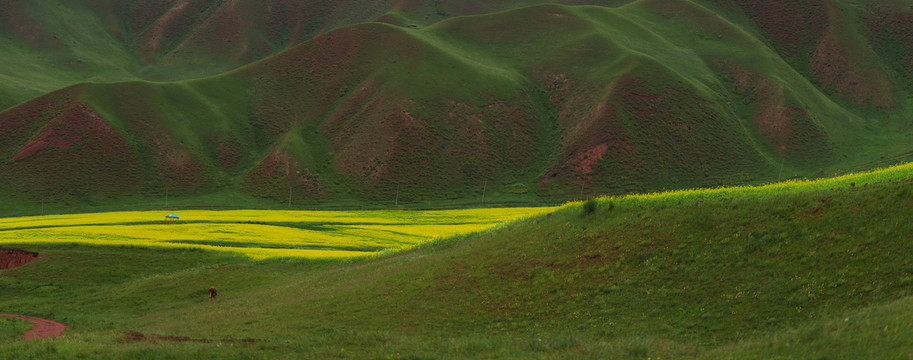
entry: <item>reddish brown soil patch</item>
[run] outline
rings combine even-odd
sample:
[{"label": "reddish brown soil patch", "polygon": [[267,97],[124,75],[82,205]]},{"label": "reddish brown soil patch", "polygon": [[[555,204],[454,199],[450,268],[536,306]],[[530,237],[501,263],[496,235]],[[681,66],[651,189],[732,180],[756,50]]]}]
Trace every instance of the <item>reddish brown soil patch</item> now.
[{"label": "reddish brown soil patch", "polygon": [[226,138],[218,136],[211,136],[209,139],[208,144],[212,150],[211,151],[213,155],[219,162],[222,166],[228,169],[235,169],[240,165],[242,158],[242,154],[244,147],[240,140],[234,137]]},{"label": "reddish brown soil patch", "polygon": [[285,151],[277,150],[270,155],[248,173],[242,185],[244,191],[257,196],[278,199],[276,200],[287,199],[289,194],[289,189],[292,189],[292,201],[317,201],[323,199],[325,195],[323,186],[318,175],[295,160],[292,155]]},{"label": "reddish brown soil patch", "polygon": [[586,151],[577,154],[571,159],[571,163],[574,164],[574,171],[585,174],[593,172],[593,167],[603,158],[603,156],[609,148],[609,144],[605,143],[601,143]]},{"label": "reddish brown soil patch", "polygon": [[61,113],[70,108],[85,87],[84,85],[77,85],[42,96],[0,113],[0,121],[3,125],[3,131],[0,131],[0,157],[9,157],[18,152],[20,148],[31,140],[40,129],[59,117]]},{"label": "reddish brown soil patch", "polygon": [[260,340],[250,338],[238,339],[231,338],[218,340],[192,338],[185,336],[175,336],[155,334],[145,334],[134,331],[127,331],[124,337],[120,339],[119,343],[131,343],[145,341],[153,342],[162,341],[185,342],[199,342],[203,343],[224,342],[254,343]]},{"label": "reddish brown soil patch", "polygon": [[878,63],[876,54],[872,53],[865,41],[845,26],[846,22],[833,6],[827,6],[829,25],[823,37],[818,44],[810,60],[810,66],[817,80],[827,88],[831,88],[844,99],[851,100],[858,105],[880,108],[894,108],[891,92],[891,85],[886,75],[876,67],[865,65]]},{"label": "reddish brown soil patch", "polygon": [[913,77],[913,8],[903,7],[901,3],[893,4],[875,4],[869,3],[867,7],[864,19],[868,26],[870,43],[877,54],[888,58],[888,61],[897,71]]},{"label": "reddish brown soil patch", "polygon": [[8,189],[26,196],[64,199],[91,194],[102,194],[114,196],[135,192],[142,183],[140,169],[137,165],[139,156],[133,147],[92,108],[76,101],[63,109],[39,129],[35,129],[27,142],[21,144],[18,149],[8,152],[11,156],[9,161],[0,166],[0,179]]},{"label": "reddish brown soil patch", "polygon": [[816,43],[827,27],[826,8],[828,1],[818,0],[799,2],[779,0],[775,1],[737,1],[738,6],[745,10],[746,15],[755,21],[761,31],[777,50],[786,57],[791,58],[798,56],[804,48]]},{"label": "reddish brown soil patch", "polygon": [[826,134],[816,123],[791,92],[788,87],[769,77],[746,68],[738,63],[721,60],[714,60],[714,65],[719,72],[727,75],[736,92],[752,107],[751,116],[754,120],[754,130],[779,157],[793,157],[799,153],[804,158],[813,158],[819,155],[824,156],[821,151],[828,151],[829,147]]},{"label": "reddish brown soil patch", "polygon": [[35,16],[29,10],[28,2],[4,1],[0,6],[0,30],[13,39],[17,40],[28,47],[33,49],[48,50],[57,50],[61,48],[60,41],[56,35],[47,31],[39,19]]},{"label": "reddish brown soil patch", "polygon": [[[823,214],[823,213],[830,208],[829,202],[833,199],[831,198],[824,198],[813,208],[807,210],[802,213],[799,217],[800,219],[807,218],[813,218]],[[855,183],[853,183],[853,187],[855,187]]]},{"label": "reddish brown soil patch", "polygon": [[0,246],[0,269],[9,269],[25,265],[38,257],[38,253],[15,249],[5,249]]},{"label": "reddish brown soil patch", "polygon": [[0,313],[0,316],[22,319],[33,323],[34,327],[23,334],[22,339],[26,340],[46,338],[59,336],[67,326],[65,324],[50,320],[14,314],[6,314]]},{"label": "reddish brown soil patch", "polygon": [[147,27],[143,32],[139,34],[137,41],[139,45],[139,52],[144,56],[144,60],[148,63],[154,63],[156,53],[164,52],[169,48],[171,44],[177,43],[182,36],[186,36],[185,31],[193,25],[195,15],[199,14],[205,10],[206,5],[198,2],[179,2],[173,4]]}]

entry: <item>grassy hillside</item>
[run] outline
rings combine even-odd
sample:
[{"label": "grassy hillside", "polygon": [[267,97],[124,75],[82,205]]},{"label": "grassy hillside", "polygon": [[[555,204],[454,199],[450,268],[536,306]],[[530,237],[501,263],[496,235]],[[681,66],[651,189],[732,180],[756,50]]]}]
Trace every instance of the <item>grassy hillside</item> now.
[{"label": "grassy hillside", "polygon": [[[106,82],[132,80],[181,80],[215,75],[280,52],[336,28],[375,20],[413,27],[428,25],[447,18],[526,6],[544,1],[517,1],[483,2],[452,1],[432,3],[421,1],[354,1],[251,0],[235,1],[196,0],[186,1],[170,0],[131,2],[103,0],[80,0],[63,2],[36,0],[37,1],[0,3],[0,59],[4,65],[0,73],[0,109],[5,109],[37,96],[82,82]],[[616,6],[630,1],[599,1],[601,5]]]},{"label": "grassy hillside", "polygon": [[[895,85],[883,94],[859,90],[892,104],[888,107],[865,102],[848,105],[846,94],[834,92],[749,22],[735,20],[761,16],[736,6],[705,7],[695,3],[639,1],[617,7],[541,5],[482,15],[454,17],[420,29],[376,23],[339,28],[253,64],[212,77],[174,82],[83,83],[29,101],[0,114],[0,124],[7,130],[0,142],[0,181],[10,202],[35,212],[39,204],[158,204],[167,192],[180,196],[208,194],[207,206],[267,206],[292,200],[295,205],[342,204],[417,204],[444,201],[479,202],[484,194],[489,201],[556,202],[588,195],[763,182],[784,178],[829,174],[909,152],[908,121],[900,121],[912,108],[904,102],[906,81],[903,76],[888,76]],[[883,47],[904,37],[880,37]],[[860,29],[852,39],[861,39],[869,33]],[[844,17],[857,14],[835,6]],[[855,52],[839,47],[841,57]]]},{"label": "grassy hillside", "polygon": [[[7,311],[51,318],[71,324],[63,338],[38,342],[1,344],[5,352],[29,356],[185,357],[204,353],[211,357],[251,356],[255,357],[296,356],[354,358],[551,358],[563,356],[586,358],[768,358],[773,356],[847,358],[903,358],[908,352],[913,265],[906,255],[911,247],[904,234],[912,232],[908,197],[913,189],[910,165],[884,173],[812,183],[601,199],[590,205],[576,203],[558,211],[480,234],[445,240],[406,252],[355,262],[248,262],[244,259],[198,251],[165,251],[128,248],[65,246],[29,246],[43,256],[25,267],[3,271],[0,305]],[[205,289],[212,285],[221,290],[217,303],[207,303]]]},{"label": "grassy hillside", "polygon": [[[20,51],[5,53],[15,66],[35,67],[18,73],[17,95],[89,80],[51,92],[0,112],[0,196],[8,200],[7,214],[40,212],[41,202],[60,209],[83,206],[158,206],[166,192],[204,206],[272,206],[290,201],[296,206],[479,203],[484,195],[489,202],[555,203],[591,195],[752,183],[833,174],[869,164],[903,160],[911,147],[909,79],[902,64],[909,62],[903,20],[909,9],[890,4],[860,7],[838,1],[821,2],[820,7],[781,6],[722,1],[704,3],[637,1],[608,4],[617,7],[541,5],[517,8],[521,3],[464,4],[442,10],[448,19],[420,25],[370,23],[334,28],[381,12],[408,18],[434,8],[416,3],[381,5],[356,15],[342,3],[312,11],[287,4],[281,11],[268,6],[250,25],[229,21],[253,5],[206,2],[119,4],[102,12],[96,2],[4,4],[20,23],[7,22],[6,38]],[[292,16],[300,9],[324,22],[299,34],[272,34],[295,23],[264,21],[272,16]],[[782,14],[807,19],[793,33],[803,34],[801,42],[774,31]],[[46,29],[30,13],[88,19],[59,22]],[[86,65],[61,67],[55,53],[73,57]],[[217,49],[234,53],[207,52],[205,43],[234,44]],[[160,83],[137,79],[209,77]],[[249,57],[236,56],[240,49],[265,49]],[[210,32],[255,42],[213,39]],[[106,36],[64,26],[88,26]],[[206,58],[239,59],[217,63]],[[203,64],[211,72],[193,72]]]},{"label": "grassy hillside", "polygon": [[802,3],[783,1],[763,2],[714,0],[709,2],[725,8],[724,12],[734,14],[736,18],[744,17],[749,20],[743,23],[746,29],[756,32],[790,64],[843,105],[867,109],[875,114],[886,115],[898,107],[908,106],[908,96],[901,95],[909,89],[910,70],[908,65],[913,58],[908,45],[913,36],[906,21],[913,13],[907,2],[893,1],[861,3],[837,1],[815,1]]}]

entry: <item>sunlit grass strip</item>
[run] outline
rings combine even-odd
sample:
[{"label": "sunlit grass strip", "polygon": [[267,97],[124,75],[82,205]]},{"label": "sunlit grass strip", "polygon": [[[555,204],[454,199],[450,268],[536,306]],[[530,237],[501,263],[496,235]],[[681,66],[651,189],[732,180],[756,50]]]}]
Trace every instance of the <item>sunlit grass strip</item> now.
[{"label": "sunlit grass strip", "polygon": [[[696,189],[678,190],[618,196],[608,196],[598,197],[597,200],[605,202],[610,201],[619,205],[636,205],[655,202],[677,201],[684,202],[719,199],[737,199],[754,198],[794,192],[822,191],[841,188],[847,189],[853,186],[857,188],[887,183],[891,181],[903,181],[913,178],[913,163],[907,163],[891,167],[859,173],[849,174],[831,178],[792,180],[777,183],[754,186],[738,186],[703,189]],[[581,206],[582,202],[573,202],[565,206]]]},{"label": "sunlit grass strip", "polygon": [[237,253],[248,257],[254,260],[260,260],[274,258],[301,258],[324,259],[338,259],[370,256],[372,253],[359,251],[343,250],[303,249],[281,249],[263,248],[229,247],[198,244],[185,244],[144,240],[110,239],[103,241],[82,241],[72,238],[37,238],[22,242],[29,244],[78,244],[112,246],[146,248],[181,249],[195,249]]},{"label": "sunlit grass strip", "polygon": [[491,227],[500,222],[486,222],[486,223],[451,225],[411,225],[407,226],[399,225],[371,225],[339,226],[343,229],[352,228],[349,230],[343,230],[347,233],[360,236],[369,237],[389,237],[389,234],[398,234],[402,236],[411,236],[418,239],[426,239],[430,237],[443,237],[480,231]]},{"label": "sunlit grass strip", "polygon": [[312,245],[332,247],[386,247],[396,243],[388,239],[381,241],[370,238],[353,236],[349,234],[337,234],[283,227],[276,227],[241,224],[187,224],[183,225],[139,225],[135,226],[125,225],[57,227],[41,229],[33,229],[14,231],[12,235],[21,240],[39,239],[44,237],[74,239],[84,239],[88,241],[107,242],[112,240],[127,241],[147,241],[158,242],[193,241],[257,243],[280,245]]}]

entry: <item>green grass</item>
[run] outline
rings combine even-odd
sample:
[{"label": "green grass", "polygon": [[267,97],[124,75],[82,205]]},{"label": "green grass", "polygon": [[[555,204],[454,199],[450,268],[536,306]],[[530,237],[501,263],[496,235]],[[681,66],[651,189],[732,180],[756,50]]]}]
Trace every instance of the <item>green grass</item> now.
[{"label": "green grass", "polygon": [[18,318],[0,317],[0,344],[10,343],[21,339],[23,333],[34,326],[29,322]]},{"label": "green grass", "polygon": [[[41,342],[3,344],[0,348],[29,357],[128,357],[183,358],[207,352],[211,357],[468,358],[767,358],[771,357],[902,358],[908,355],[913,268],[905,235],[913,231],[909,198],[913,192],[910,165],[879,172],[809,183],[598,199],[590,212],[579,202],[542,216],[504,225],[480,234],[444,239],[401,253],[351,261],[259,261],[207,252],[65,245],[20,245],[43,255],[27,266],[3,271],[0,304],[6,311],[50,318],[70,325],[63,338]],[[213,342],[131,341],[131,332],[188,338]],[[205,288],[216,285],[220,295],[215,303],[207,303]],[[230,339],[258,339],[251,344]]]},{"label": "green grass", "polygon": [[795,328],[780,331],[764,337],[721,348],[710,353],[709,358],[720,358],[732,353],[738,353],[745,359],[796,358],[825,358],[842,359],[865,358],[902,358],[910,356],[910,334],[913,329],[910,324],[912,297],[906,297],[898,300],[835,316],[827,316]]}]

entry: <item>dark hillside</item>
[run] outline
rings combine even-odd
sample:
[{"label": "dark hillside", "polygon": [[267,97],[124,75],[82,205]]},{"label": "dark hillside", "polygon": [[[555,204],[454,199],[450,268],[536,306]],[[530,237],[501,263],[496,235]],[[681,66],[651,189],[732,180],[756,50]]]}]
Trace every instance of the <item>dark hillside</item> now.
[{"label": "dark hillside", "polygon": [[[338,203],[416,203],[445,200],[476,201],[484,194],[493,201],[554,202],[588,195],[763,182],[783,178],[828,174],[909,152],[910,78],[899,64],[908,61],[902,20],[909,9],[891,5],[859,7],[828,1],[823,14],[801,7],[762,7],[740,2],[635,1],[612,7],[542,5],[447,19],[421,28],[373,22],[338,28],[291,47],[290,40],[314,35],[269,35],[263,21],[211,33],[233,37],[215,41],[241,45],[216,48],[238,55],[243,47],[255,55],[233,57],[236,65],[279,52],[240,68],[202,79],[168,82],[138,81],[81,85],[33,99],[0,114],[0,127],[12,129],[0,138],[0,176],[6,195],[24,202],[77,202],[81,199],[158,198],[167,190],[180,194],[238,194],[303,205]],[[207,64],[204,36],[212,19],[237,19],[245,2],[175,5],[167,1],[113,6],[103,18],[112,28],[127,29],[121,42],[145,51],[145,70],[182,63]],[[777,13],[770,9],[827,16],[799,31],[802,41],[775,35]],[[511,7],[512,2],[463,7],[461,14]],[[101,187],[89,185],[90,173],[117,183]],[[325,26],[365,16],[342,12]],[[319,12],[332,15],[346,7],[328,7]],[[873,18],[894,24],[880,31]],[[404,2],[396,14],[414,11]],[[34,47],[51,47],[37,36]],[[115,14],[132,14],[123,21]]]},{"label": "dark hillside", "polygon": [[0,94],[10,95],[0,100],[0,108],[5,108],[39,94],[82,81],[165,80],[178,80],[215,75],[276,53],[337,27],[372,20],[393,9],[392,2],[344,1],[280,1],[250,0],[229,2],[210,0],[180,1],[176,0],[142,1],[77,0],[63,3],[39,0],[0,3],[0,43],[5,49],[0,57],[8,66],[0,74],[11,78],[0,87]]},{"label": "dark hillside", "polygon": [[913,56],[909,45],[913,40],[908,21],[913,13],[909,3],[893,1],[860,3],[834,0],[823,0],[802,2],[786,1],[757,2],[753,1],[713,0],[707,2],[734,10],[751,21],[746,25],[759,32],[763,40],[793,67],[842,104],[871,113],[891,117],[896,109],[909,107],[910,66]]},{"label": "dark hillside", "polygon": [[[65,1],[36,0],[3,2],[0,6],[0,60],[5,66],[0,72],[0,109],[5,109],[36,96],[85,81],[182,80],[215,75],[275,54],[340,27],[376,20],[406,26],[424,26],[447,18],[509,9],[545,1],[448,1],[444,2],[347,0],[341,1],[261,0],[222,1],[214,0],[164,0],[142,1],[90,0]],[[608,6],[620,5],[631,1],[607,0],[598,3]]]}]

